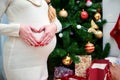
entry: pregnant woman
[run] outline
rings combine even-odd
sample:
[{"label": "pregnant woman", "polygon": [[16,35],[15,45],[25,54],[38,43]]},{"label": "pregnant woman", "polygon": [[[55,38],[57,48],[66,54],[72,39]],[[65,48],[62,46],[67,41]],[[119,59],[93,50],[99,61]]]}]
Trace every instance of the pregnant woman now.
[{"label": "pregnant woman", "polygon": [[3,61],[4,69],[6,76],[7,80],[47,80],[48,75],[47,68],[47,59],[50,53],[54,50],[56,43],[56,38],[55,34],[60,31],[62,27],[60,22],[57,18],[55,13],[55,9],[50,5],[50,1],[40,0],[0,0],[0,19],[4,13],[7,15],[9,22],[10,23],[6,24],[0,23],[0,34],[9,36],[7,37],[9,38],[5,41],[3,53]]}]

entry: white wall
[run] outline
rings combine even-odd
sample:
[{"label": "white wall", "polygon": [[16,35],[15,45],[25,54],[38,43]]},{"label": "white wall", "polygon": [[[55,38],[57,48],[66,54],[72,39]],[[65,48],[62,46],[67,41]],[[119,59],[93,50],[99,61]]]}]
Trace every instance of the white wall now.
[{"label": "white wall", "polygon": [[120,11],[120,0],[103,0],[102,5],[103,3],[103,18],[107,20],[107,22],[103,27],[103,48],[108,41],[111,45],[110,55],[108,56],[111,56],[120,57],[120,49],[118,49],[117,43],[115,41],[110,35],[110,32],[113,28],[114,27],[119,15]]}]

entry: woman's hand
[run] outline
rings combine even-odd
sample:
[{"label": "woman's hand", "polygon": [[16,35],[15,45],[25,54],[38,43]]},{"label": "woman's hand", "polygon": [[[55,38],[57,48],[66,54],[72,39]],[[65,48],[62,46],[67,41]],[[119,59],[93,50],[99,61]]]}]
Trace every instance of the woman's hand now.
[{"label": "woman's hand", "polygon": [[112,80],[120,80],[120,65],[117,65],[115,64],[110,66],[110,71],[112,76]]},{"label": "woman's hand", "polygon": [[50,42],[53,38],[54,37],[57,30],[57,28],[55,24],[54,23],[50,23],[52,24],[42,26],[39,31],[41,32],[44,31],[44,33],[40,40],[39,45],[42,46],[47,45],[49,42],[50,44]]},{"label": "woman's hand", "polygon": [[39,46],[39,45],[34,35],[33,36],[33,32],[37,32],[39,31],[34,28],[35,27],[29,26],[24,25],[26,26],[22,25],[21,24],[19,34],[21,39],[29,45],[31,46],[35,46],[35,47]]}]

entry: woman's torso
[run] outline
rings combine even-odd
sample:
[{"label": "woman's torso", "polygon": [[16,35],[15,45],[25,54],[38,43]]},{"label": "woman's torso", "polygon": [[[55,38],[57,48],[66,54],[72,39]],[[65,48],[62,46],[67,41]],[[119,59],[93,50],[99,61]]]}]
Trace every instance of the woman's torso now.
[{"label": "woman's torso", "polygon": [[[5,58],[4,59],[8,58],[8,59],[6,64],[10,66],[10,67],[14,69],[15,68],[19,68],[33,66],[39,65],[38,66],[42,64],[47,64],[43,62],[45,61],[46,62],[48,55],[52,52],[55,47],[56,43],[56,38],[54,37],[52,41],[46,46],[40,47],[42,46],[37,47],[29,46],[23,41],[18,37],[12,37],[8,38],[8,39],[5,44],[4,50],[4,54]],[[41,6],[39,7],[34,5],[34,4],[27,0],[12,0],[12,1],[6,11],[7,17],[8,17],[9,23],[15,23],[28,25],[33,26],[38,29],[42,26],[45,25],[50,24],[48,17],[48,7],[46,2],[44,1],[46,0],[32,0],[35,1],[40,1]],[[38,39],[39,38],[41,37],[44,32],[40,33],[37,33],[37,36],[35,32],[35,35]]]}]

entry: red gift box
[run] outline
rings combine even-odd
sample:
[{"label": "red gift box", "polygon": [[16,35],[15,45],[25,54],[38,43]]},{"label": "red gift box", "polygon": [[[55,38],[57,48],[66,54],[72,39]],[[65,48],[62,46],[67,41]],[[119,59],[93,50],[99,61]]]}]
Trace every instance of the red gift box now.
[{"label": "red gift box", "polygon": [[74,76],[68,76],[61,79],[62,80],[88,80],[86,78],[73,75]]},{"label": "red gift box", "polygon": [[87,79],[90,80],[111,80],[111,74],[109,68],[111,63],[107,60],[101,59],[103,60],[93,60],[90,66],[87,70]]}]

